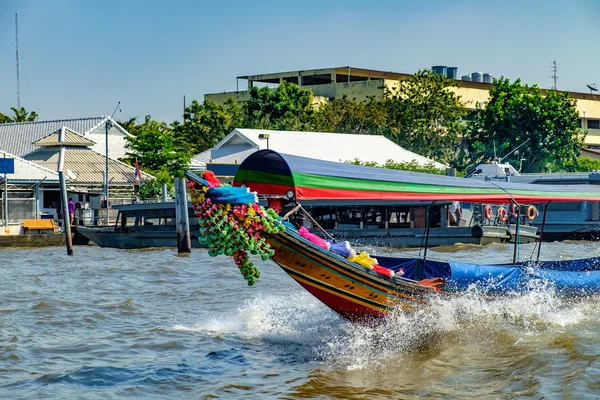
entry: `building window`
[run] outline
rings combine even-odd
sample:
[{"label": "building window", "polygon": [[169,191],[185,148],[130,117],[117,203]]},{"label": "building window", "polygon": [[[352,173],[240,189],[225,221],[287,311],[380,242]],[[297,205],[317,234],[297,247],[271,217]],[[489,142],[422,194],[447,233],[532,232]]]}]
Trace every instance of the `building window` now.
[{"label": "building window", "polygon": [[591,119],[586,122],[588,122],[587,127],[589,129],[600,129],[600,120],[596,119]]},{"label": "building window", "polygon": [[577,121],[579,129],[580,128],[582,128],[582,119],[578,119]]},{"label": "building window", "polygon": [[60,191],[44,191],[43,194],[43,208],[51,208],[58,209],[60,206]]}]

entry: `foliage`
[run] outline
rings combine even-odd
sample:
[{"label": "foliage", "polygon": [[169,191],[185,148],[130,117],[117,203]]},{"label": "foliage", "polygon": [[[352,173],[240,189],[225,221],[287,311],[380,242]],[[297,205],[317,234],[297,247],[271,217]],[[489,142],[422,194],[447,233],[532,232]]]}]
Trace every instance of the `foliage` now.
[{"label": "foliage", "polygon": [[0,123],[13,123],[30,122],[34,122],[38,118],[38,114],[35,111],[29,112],[23,107],[19,109],[14,107],[10,107],[14,114],[14,118],[7,115],[0,113]]},{"label": "foliage", "polygon": [[370,96],[366,101],[360,102],[351,101],[345,96],[340,99],[335,99],[327,103],[321,105],[315,112],[309,127],[312,131],[345,133],[358,134],[382,134],[385,132],[387,117],[386,111],[381,100]]},{"label": "foliage", "polygon": [[596,159],[586,156],[582,156],[577,159],[575,163],[571,162],[565,165],[565,170],[569,172],[585,172],[600,171],[600,160]]},{"label": "foliage", "polygon": [[285,81],[274,89],[253,87],[249,93],[250,97],[244,106],[245,121],[244,125],[249,128],[283,130],[303,130],[306,125],[314,113],[312,106],[312,102],[313,98],[312,93],[309,89],[302,88],[295,84]]},{"label": "foliage", "polygon": [[133,117],[126,121],[117,121],[117,123],[129,133],[135,136],[139,131],[141,127],[141,124],[136,124],[137,120],[137,117]]},{"label": "foliage", "polygon": [[183,148],[177,146],[172,130],[163,122],[153,121],[149,115],[147,115],[136,136],[128,137],[126,147],[129,151],[126,154],[130,161],[137,159],[141,169],[148,171],[155,175],[159,182],[170,182],[173,176],[183,177],[183,173],[190,161],[190,154]]},{"label": "foliage", "polygon": [[[162,184],[165,180],[165,176],[159,177],[155,180],[149,180],[143,183],[140,187],[139,191],[141,200],[151,200],[158,199],[162,197]],[[165,182],[167,185],[167,192],[170,197],[173,198],[175,197],[175,193],[173,181],[169,177],[169,181]]]},{"label": "foliage", "polygon": [[371,167],[383,168],[387,169],[400,170],[433,174],[441,175],[445,175],[445,170],[438,167],[432,162],[423,165],[419,163],[415,160],[408,162],[397,162],[393,160],[389,159],[385,163],[381,165],[376,162],[368,161],[364,161],[364,162],[357,158],[350,161],[346,161],[346,163]]},{"label": "foliage", "polygon": [[464,134],[464,125],[461,118],[465,113],[464,106],[452,88],[456,86],[456,82],[430,70],[420,70],[409,79],[399,82],[397,88],[389,90],[385,93],[383,104],[387,112],[387,136],[399,145],[416,153],[443,163],[454,164],[460,149],[460,139]]},{"label": "foliage", "polygon": [[[576,164],[586,133],[581,133],[577,121],[578,116],[575,106],[575,101],[566,93],[551,91],[542,94],[537,86],[522,85],[519,79],[511,83],[507,78],[494,79],[494,85],[490,90],[490,97],[484,108],[478,108],[475,118],[469,123],[469,130],[467,138],[469,155],[466,161],[473,166],[480,162],[492,161],[497,153],[499,157],[509,156],[504,160],[518,168],[523,157],[523,172],[547,172],[564,170],[570,165]],[[509,155],[508,153],[521,145],[525,145]]]},{"label": "foliage", "polygon": [[228,134],[241,123],[242,115],[242,108],[230,97],[223,106],[209,100],[200,103],[194,99],[191,104],[185,108],[184,121],[181,125],[177,120],[172,125],[177,141],[182,145],[187,147],[189,152],[193,155],[200,153],[213,147]]}]

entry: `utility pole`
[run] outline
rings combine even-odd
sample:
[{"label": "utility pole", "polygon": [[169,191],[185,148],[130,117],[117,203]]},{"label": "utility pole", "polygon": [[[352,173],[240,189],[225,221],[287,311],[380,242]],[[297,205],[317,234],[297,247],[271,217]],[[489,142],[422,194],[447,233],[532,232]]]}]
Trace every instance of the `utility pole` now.
[{"label": "utility pole", "polygon": [[20,82],[19,61],[19,54],[18,33],[18,15],[19,14],[15,13],[15,31],[16,53],[16,67],[17,89],[17,107],[20,111],[21,108],[20,97]]},{"label": "utility pole", "polygon": [[105,203],[105,208],[106,212],[105,217],[105,226],[108,226],[109,222],[109,157],[109,129],[113,127],[112,119],[116,113],[117,109],[121,112],[120,105],[120,101],[119,101],[111,117],[107,117],[105,124],[105,183],[104,191]]},{"label": "utility pole", "polygon": [[553,86],[550,88],[553,90],[557,90],[557,78],[558,80],[557,71],[557,66],[556,61],[553,61],[552,65],[551,70],[553,73],[554,74],[550,77],[553,79]]}]

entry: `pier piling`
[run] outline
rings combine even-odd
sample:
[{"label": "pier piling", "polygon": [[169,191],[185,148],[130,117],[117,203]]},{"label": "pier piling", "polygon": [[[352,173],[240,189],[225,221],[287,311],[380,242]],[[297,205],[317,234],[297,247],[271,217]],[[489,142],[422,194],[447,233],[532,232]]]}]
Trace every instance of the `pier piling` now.
[{"label": "pier piling", "polygon": [[178,253],[191,253],[191,244],[189,228],[189,221],[187,199],[187,195],[185,179],[181,178],[175,178],[175,190],[176,194],[175,198],[176,206],[177,234],[177,245]]}]

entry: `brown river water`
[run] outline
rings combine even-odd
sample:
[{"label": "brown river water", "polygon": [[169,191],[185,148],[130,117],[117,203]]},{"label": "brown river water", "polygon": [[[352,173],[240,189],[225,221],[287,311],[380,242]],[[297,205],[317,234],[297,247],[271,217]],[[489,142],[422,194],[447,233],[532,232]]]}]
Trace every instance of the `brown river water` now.
[{"label": "brown river water", "polygon": [[[593,298],[572,303],[563,301],[545,287],[514,299],[486,302],[473,293],[462,298],[437,302],[415,313],[395,313],[377,326],[356,325],[340,318],[305,291],[272,262],[256,262],[262,273],[255,287],[249,288],[230,259],[209,257],[205,250],[194,250],[190,257],[179,257],[173,249],[130,251],[77,246],[73,257],[66,256],[65,248],[3,249],[0,306],[0,398],[23,399],[121,399],[126,398],[189,399],[405,399],[428,398],[470,399],[596,399],[600,397],[600,302]],[[512,259],[513,247],[502,245],[479,247],[457,245],[427,252],[430,258],[506,263]],[[600,256],[598,244],[590,242],[544,243],[542,259],[564,259]],[[532,256],[533,245],[522,245],[520,258]],[[372,247],[375,254],[407,254]]]}]

